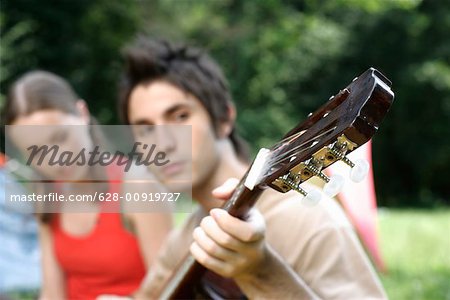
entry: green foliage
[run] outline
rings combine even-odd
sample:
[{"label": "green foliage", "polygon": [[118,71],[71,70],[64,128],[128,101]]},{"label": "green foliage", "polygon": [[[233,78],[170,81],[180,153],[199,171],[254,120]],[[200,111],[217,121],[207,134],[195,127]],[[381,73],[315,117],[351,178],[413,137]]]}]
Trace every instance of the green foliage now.
[{"label": "green foliage", "polygon": [[[24,58],[29,63],[33,61],[33,56],[31,55],[35,47],[34,46],[33,41],[23,38],[32,31],[31,21],[22,21],[4,31],[5,15],[0,12],[0,28],[2,32],[0,47],[0,86],[5,86],[7,82],[11,80],[14,75],[17,74],[17,70],[20,66],[22,62],[18,62],[15,58],[19,56]],[[4,93],[0,93],[0,108],[2,107],[5,95]]]},{"label": "green foliage", "polygon": [[413,300],[444,299],[450,299],[450,259],[448,255],[450,251],[450,240],[448,236],[450,229],[450,210],[429,211],[397,210],[382,210],[379,215],[380,233],[380,243],[382,251],[388,270],[387,274],[382,274],[381,278],[390,299],[409,299]]},{"label": "green foliage", "polygon": [[52,71],[68,79],[74,86],[79,95],[87,101],[91,109],[102,123],[111,123],[117,120],[114,105],[117,96],[116,85],[120,68],[120,48],[133,36],[138,26],[138,8],[135,0],[114,1],[105,0],[89,1],[85,0],[77,1],[66,0],[62,1],[41,0],[38,4],[27,0],[2,0],[2,14],[7,17],[1,32],[3,45],[5,39],[12,30],[21,24],[26,24],[28,31],[20,36],[20,43],[33,46],[33,51],[23,52],[11,51],[10,59],[16,62],[14,67],[6,67],[13,70],[9,74],[15,76],[9,76],[2,82],[1,93],[5,93],[10,83],[18,76],[27,71],[34,69],[43,69]]}]

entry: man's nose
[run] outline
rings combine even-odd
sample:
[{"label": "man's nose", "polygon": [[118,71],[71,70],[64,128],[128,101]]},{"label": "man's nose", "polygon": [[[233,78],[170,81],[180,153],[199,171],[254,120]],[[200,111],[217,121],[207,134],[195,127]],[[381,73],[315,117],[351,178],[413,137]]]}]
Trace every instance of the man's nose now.
[{"label": "man's nose", "polygon": [[156,145],[159,150],[164,152],[169,153],[175,150],[176,148],[176,140],[172,127],[171,129],[169,125],[158,125],[160,126],[156,126],[156,137],[157,145]]}]

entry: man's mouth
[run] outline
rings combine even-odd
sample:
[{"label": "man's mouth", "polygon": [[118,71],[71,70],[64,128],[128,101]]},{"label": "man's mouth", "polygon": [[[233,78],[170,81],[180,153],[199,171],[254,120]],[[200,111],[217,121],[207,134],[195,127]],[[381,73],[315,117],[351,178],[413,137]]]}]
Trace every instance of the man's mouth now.
[{"label": "man's mouth", "polygon": [[160,166],[161,172],[162,174],[166,176],[171,176],[176,174],[180,172],[184,169],[184,162],[180,161],[178,162],[171,162],[161,167]]}]

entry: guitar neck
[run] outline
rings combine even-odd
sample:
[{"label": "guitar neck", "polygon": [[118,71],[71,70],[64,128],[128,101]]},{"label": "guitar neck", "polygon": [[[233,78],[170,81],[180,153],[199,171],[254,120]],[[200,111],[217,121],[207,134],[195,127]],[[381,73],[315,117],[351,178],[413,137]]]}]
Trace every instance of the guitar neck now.
[{"label": "guitar neck", "polygon": [[[198,285],[202,277],[207,269],[196,261],[190,253],[183,260],[166,285],[159,298],[164,299],[193,298],[194,287]],[[232,216],[245,220],[247,217],[249,210],[253,207],[263,190],[257,186],[252,190],[248,189],[244,184],[246,176],[245,175],[238,185],[230,198],[221,208],[225,210]]]}]

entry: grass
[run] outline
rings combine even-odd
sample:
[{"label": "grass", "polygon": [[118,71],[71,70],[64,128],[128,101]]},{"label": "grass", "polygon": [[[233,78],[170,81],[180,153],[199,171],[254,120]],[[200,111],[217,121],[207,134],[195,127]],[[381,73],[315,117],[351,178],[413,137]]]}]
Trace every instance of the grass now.
[{"label": "grass", "polygon": [[380,274],[381,278],[390,299],[427,300],[441,299],[450,300],[450,209],[432,211],[418,210],[380,210],[379,216],[380,242],[382,251],[388,270],[387,274]]}]

